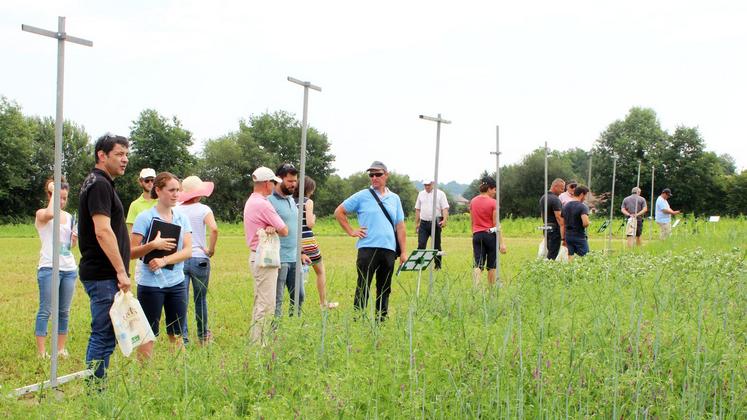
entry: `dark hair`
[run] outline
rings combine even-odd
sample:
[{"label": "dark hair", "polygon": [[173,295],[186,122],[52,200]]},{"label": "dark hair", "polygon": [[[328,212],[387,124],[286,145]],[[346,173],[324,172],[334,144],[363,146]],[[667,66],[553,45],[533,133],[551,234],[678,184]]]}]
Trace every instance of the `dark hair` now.
[{"label": "dark hair", "polygon": [[479,187],[479,191],[482,193],[486,192],[490,189],[492,188],[496,188],[496,181],[491,177],[486,177],[482,179]]},{"label": "dark hair", "polygon": [[589,192],[589,188],[583,185],[577,185],[574,191],[574,196],[578,197]]},{"label": "dark hair", "polygon": [[160,172],[155,178],[153,187],[150,192],[150,196],[154,199],[158,198],[158,195],[156,191],[157,188],[161,189],[165,187],[166,184],[169,180],[174,179],[179,180],[175,175],[169,172]]},{"label": "dark hair", "polygon": [[298,175],[298,171],[293,164],[289,163],[284,163],[279,166],[275,172],[277,177],[282,178],[289,174],[292,175]]},{"label": "dark hair", "polygon": [[579,185],[577,181],[573,180],[570,180],[566,185],[566,190],[570,189],[571,188],[575,188]]},{"label": "dark hair", "polygon": [[[310,196],[315,190],[316,186],[316,182],[309,176],[305,176],[304,181],[304,193],[305,197],[310,197]],[[296,188],[297,189],[294,191],[293,195],[297,200],[299,192],[299,188]]]},{"label": "dark hair", "polygon": [[[49,191],[49,184],[54,182],[54,178],[49,178],[45,181],[44,186],[44,190],[47,194],[51,194]],[[69,185],[66,181],[65,177],[63,175],[61,178],[61,185],[60,189],[63,190],[69,190]]]},{"label": "dark hair", "polygon": [[98,138],[95,144],[94,151],[94,159],[97,164],[98,162],[98,151],[102,151],[106,154],[110,153],[117,143],[125,148],[129,148],[129,143],[128,139],[122,136],[114,135],[108,133]]}]

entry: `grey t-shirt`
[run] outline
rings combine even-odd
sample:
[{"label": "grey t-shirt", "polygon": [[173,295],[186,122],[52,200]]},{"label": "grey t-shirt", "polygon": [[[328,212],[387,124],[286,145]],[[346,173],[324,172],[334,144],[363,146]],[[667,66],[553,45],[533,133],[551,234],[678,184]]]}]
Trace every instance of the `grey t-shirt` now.
[{"label": "grey t-shirt", "polygon": [[[631,214],[635,214],[642,211],[646,206],[646,200],[638,194],[631,194],[624,199],[622,203],[621,209],[625,209]],[[643,215],[637,217],[639,220],[643,218]]]}]

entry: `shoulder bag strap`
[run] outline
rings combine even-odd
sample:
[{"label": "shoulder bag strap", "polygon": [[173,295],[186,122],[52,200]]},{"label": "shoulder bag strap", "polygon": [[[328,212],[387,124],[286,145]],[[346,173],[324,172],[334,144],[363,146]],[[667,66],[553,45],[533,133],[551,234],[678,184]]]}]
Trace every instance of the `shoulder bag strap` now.
[{"label": "shoulder bag strap", "polygon": [[397,236],[396,228],[394,223],[390,215],[377,195],[375,191],[371,188],[369,188],[369,192],[371,193],[381,209],[385,216],[392,226],[394,231],[396,248],[399,249],[400,247]]}]

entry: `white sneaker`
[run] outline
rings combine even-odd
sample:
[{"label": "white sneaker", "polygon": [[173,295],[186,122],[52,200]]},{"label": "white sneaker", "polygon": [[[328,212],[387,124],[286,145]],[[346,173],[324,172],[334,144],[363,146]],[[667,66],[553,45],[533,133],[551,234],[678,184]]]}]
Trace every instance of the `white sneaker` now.
[{"label": "white sneaker", "polygon": [[65,349],[61,349],[63,350],[58,351],[58,356],[61,358],[65,359],[69,358],[69,354],[67,350]]}]

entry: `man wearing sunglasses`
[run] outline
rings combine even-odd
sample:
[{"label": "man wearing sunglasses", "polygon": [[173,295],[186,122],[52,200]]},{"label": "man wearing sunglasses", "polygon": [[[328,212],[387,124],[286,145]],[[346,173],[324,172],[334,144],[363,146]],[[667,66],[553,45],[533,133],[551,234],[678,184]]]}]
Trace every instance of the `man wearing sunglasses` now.
[{"label": "man wearing sunglasses", "polygon": [[126,223],[130,232],[138,215],[143,211],[151,209],[156,204],[157,200],[150,197],[150,193],[154,184],[154,180],[156,176],[155,170],[151,168],[143,168],[140,173],[138,182],[142,189],[142,194],[135,200],[131,202],[127,215]]},{"label": "man wearing sunglasses", "polygon": [[[381,161],[374,161],[367,170],[370,180],[370,188],[359,191],[348,198],[335,209],[335,217],[343,229],[349,236],[358,238],[357,246],[358,250],[356,263],[357,273],[357,284],[354,301],[354,309],[365,310],[368,299],[371,282],[375,274],[377,291],[376,302],[376,319],[383,322],[388,312],[388,304],[395,261],[398,256],[403,262],[408,258],[405,249],[406,230],[403,210],[400,197],[386,187],[388,176],[388,169]],[[352,213],[357,213],[359,228],[355,229],[349,224],[348,215]]]}]

